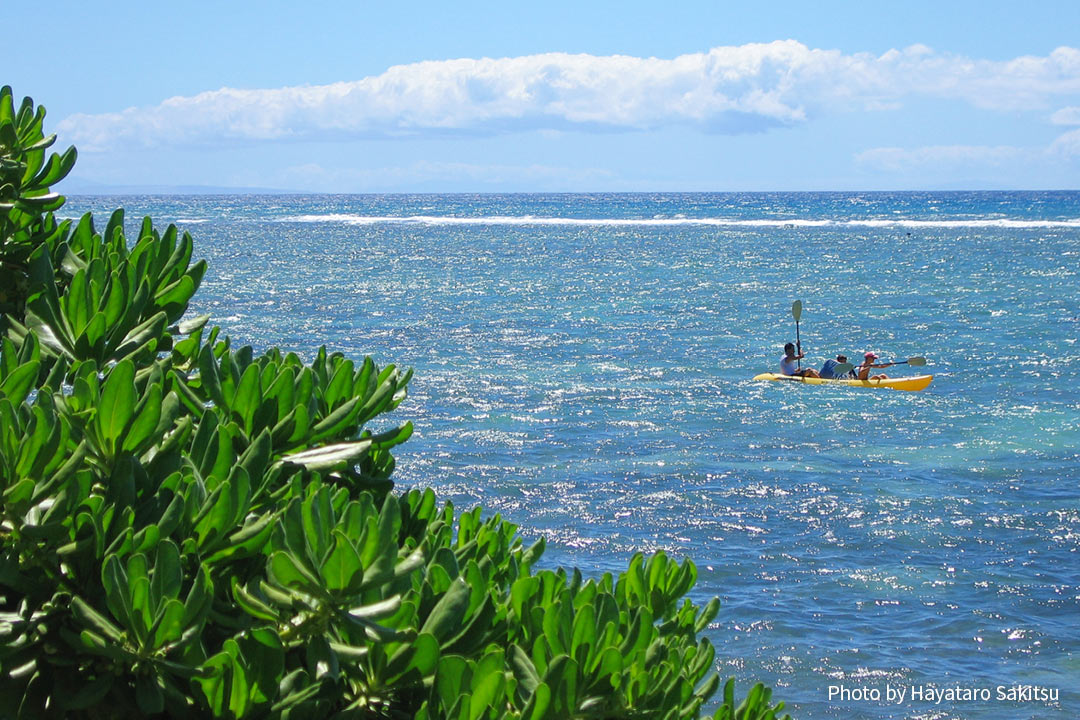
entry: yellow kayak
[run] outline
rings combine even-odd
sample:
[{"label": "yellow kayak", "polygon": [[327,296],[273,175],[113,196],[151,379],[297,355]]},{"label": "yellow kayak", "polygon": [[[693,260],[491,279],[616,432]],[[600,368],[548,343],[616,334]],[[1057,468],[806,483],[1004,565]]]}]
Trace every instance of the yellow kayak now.
[{"label": "yellow kayak", "polygon": [[925,375],[889,378],[878,380],[835,379],[807,378],[782,375],[778,373],[763,373],[754,377],[753,381],[783,381],[814,385],[838,385],[869,388],[887,388],[906,391],[920,391],[928,387],[933,379],[933,375]]}]

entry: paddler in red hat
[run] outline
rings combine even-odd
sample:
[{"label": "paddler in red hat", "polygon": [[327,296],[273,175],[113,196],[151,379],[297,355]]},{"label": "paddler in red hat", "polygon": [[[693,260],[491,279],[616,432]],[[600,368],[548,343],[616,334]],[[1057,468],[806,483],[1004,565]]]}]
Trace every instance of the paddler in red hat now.
[{"label": "paddler in red hat", "polygon": [[870,374],[872,369],[890,367],[896,363],[884,363],[876,364],[875,362],[879,357],[876,353],[869,351],[865,353],[863,363],[856,368],[859,380],[876,380],[887,379],[887,375],[882,373],[873,375]]}]

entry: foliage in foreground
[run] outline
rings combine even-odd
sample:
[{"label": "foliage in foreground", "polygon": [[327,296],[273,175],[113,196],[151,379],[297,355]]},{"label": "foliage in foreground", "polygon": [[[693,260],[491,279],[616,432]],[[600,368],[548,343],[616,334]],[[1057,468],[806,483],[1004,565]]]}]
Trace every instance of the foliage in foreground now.
[{"label": "foliage in foreground", "polygon": [[[250,347],[234,348],[205,317],[183,320],[206,266],[192,262],[192,239],[171,226],[160,233],[147,218],[130,238],[118,210],[99,234],[91,217],[60,222],[51,214],[64,200],[48,189],[72,168],[75,152],[44,157],[52,141],[41,133],[44,111],[27,100],[16,111],[9,87],[0,96],[0,277],[6,316],[0,348],[0,717],[253,717],[522,718],[695,718],[719,686],[711,643],[698,637],[718,612],[717,599],[700,608],[685,598],[697,578],[692,562],[636,555],[621,575],[586,580],[577,572],[537,570],[544,541],[525,547],[514,525],[474,510],[458,515],[429,489],[392,492],[393,448],[411,435],[410,423],[370,430],[404,399],[410,374],[320,350],[311,363],[273,349],[257,356]],[[768,690],[759,685],[737,706],[730,680],[713,717],[752,720],[776,717]]]}]

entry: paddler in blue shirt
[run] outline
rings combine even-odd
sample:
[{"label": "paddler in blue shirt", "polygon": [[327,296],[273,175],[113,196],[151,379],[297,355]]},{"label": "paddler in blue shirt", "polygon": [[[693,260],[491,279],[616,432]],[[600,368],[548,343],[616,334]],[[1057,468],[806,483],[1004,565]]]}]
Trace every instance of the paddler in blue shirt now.
[{"label": "paddler in blue shirt", "polygon": [[847,363],[847,357],[842,354],[838,354],[835,359],[827,359],[824,364],[819,373],[820,377],[824,379],[831,379],[852,378],[856,377],[854,370],[850,370],[838,376],[834,369],[839,365]]},{"label": "paddler in blue shirt", "polygon": [[810,368],[799,369],[797,365],[797,361],[805,357],[800,348],[797,355],[795,344],[788,342],[784,347],[785,356],[780,359],[780,371],[782,375],[810,378],[816,378],[821,377],[817,371]]}]

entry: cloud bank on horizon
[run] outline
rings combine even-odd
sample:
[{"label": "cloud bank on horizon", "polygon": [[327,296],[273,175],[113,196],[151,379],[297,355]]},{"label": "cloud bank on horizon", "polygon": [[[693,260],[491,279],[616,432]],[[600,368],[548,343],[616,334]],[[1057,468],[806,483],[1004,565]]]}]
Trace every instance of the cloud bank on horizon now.
[{"label": "cloud bank on horizon", "polygon": [[[223,89],[167,99],[158,105],[95,115],[75,114],[59,122],[58,131],[83,151],[104,151],[123,146],[210,146],[240,142],[401,138],[454,134],[484,136],[531,130],[626,132],[681,126],[718,134],[754,133],[802,124],[825,113],[894,109],[910,98],[930,98],[961,102],[988,112],[1045,111],[1048,124],[1066,127],[1080,125],[1080,49],[1062,46],[1044,57],[1024,56],[1006,61],[994,61],[938,52],[920,44],[880,55],[813,49],[791,39],[764,44],[722,47],[670,59],[554,53],[495,59],[456,59],[395,66],[380,75],[327,85],[260,89]],[[1047,151],[1080,158],[1080,130],[1067,131]],[[899,161],[900,149],[884,148],[863,152],[860,162],[890,164]],[[946,152],[1008,158],[1016,149],[1004,148],[944,148]]]}]

